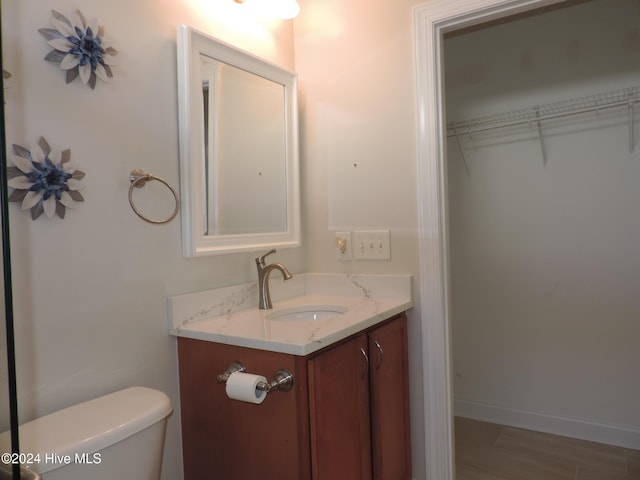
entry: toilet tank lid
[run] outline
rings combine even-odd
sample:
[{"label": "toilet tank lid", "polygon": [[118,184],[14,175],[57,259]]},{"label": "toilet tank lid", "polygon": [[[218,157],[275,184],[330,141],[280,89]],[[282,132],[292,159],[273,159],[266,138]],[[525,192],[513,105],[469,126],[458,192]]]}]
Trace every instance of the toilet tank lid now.
[{"label": "toilet tank lid", "polygon": [[[157,390],[143,387],[132,387],[63,409],[21,425],[19,429],[20,452],[47,454],[55,453],[59,455],[92,454],[123,440],[168,417],[172,411],[171,401],[167,395]],[[40,463],[38,470],[43,474],[48,466]]]}]

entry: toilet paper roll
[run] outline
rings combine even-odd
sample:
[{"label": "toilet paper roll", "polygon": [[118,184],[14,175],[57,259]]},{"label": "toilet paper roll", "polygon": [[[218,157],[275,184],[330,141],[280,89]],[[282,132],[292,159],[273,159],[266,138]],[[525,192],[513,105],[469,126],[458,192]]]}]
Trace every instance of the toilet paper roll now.
[{"label": "toilet paper roll", "polygon": [[267,383],[267,379],[263,376],[239,372],[233,372],[228,378],[226,384],[226,393],[229,398],[255,404],[259,404],[263,402],[266,397],[266,392],[256,388],[259,382],[263,382]]}]

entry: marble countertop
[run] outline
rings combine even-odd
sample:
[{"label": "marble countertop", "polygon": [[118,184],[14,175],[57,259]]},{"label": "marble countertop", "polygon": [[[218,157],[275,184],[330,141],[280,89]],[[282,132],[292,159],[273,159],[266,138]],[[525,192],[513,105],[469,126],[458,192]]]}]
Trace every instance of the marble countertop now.
[{"label": "marble countertop", "polygon": [[[387,319],[412,307],[410,275],[356,275],[326,274],[297,274],[292,280],[283,283],[274,277],[271,285],[273,304],[273,310],[258,310],[257,305],[257,284],[246,284],[201,292],[170,297],[168,302],[169,318],[169,334],[177,336],[303,356],[314,352]],[[288,320],[272,318],[280,310],[301,305],[328,305],[344,307],[347,312],[319,320]]]}]

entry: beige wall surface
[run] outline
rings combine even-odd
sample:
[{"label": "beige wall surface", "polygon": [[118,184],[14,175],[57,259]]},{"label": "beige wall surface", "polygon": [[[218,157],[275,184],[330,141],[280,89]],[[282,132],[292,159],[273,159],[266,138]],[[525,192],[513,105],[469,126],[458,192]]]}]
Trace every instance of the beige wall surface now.
[{"label": "beige wall surface", "polygon": [[[257,278],[252,254],[236,254],[203,258],[182,258],[179,217],[167,225],[151,225],[136,216],[128,204],[129,174],[136,167],[159,176],[179,188],[178,121],[176,66],[176,29],[179,24],[189,25],[288,69],[294,69],[292,22],[255,20],[244,14],[240,6],[229,0],[97,1],[43,3],[29,0],[2,2],[2,28],[5,68],[12,73],[5,90],[7,142],[32,148],[42,135],[57,150],[70,149],[72,161],[85,173],[84,203],[68,211],[65,219],[42,217],[35,221],[16,204],[10,204],[20,419],[25,421],[47,413],[131,385],[144,385],[167,392],[176,407],[169,423],[163,479],[174,480],[182,478],[176,343],[167,333],[167,296],[253,281]],[[77,80],[67,85],[59,65],[42,60],[51,49],[37,29],[53,27],[52,7],[69,18],[78,7],[87,19],[97,18],[118,53],[110,83],[99,80],[94,91]],[[153,182],[135,196],[149,209],[158,202],[158,217],[172,207],[170,193]],[[278,252],[277,257],[294,272],[306,271],[305,247]]]}]

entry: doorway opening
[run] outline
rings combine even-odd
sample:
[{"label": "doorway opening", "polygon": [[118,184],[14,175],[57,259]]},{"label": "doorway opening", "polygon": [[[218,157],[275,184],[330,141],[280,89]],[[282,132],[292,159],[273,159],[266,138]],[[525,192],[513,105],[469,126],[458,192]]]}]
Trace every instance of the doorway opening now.
[{"label": "doorway opening", "polygon": [[447,157],[448,147],[445,140],[447,134],[444,97],[445,89],[443,63],[445,35],[456,35],[482,28],[488,24],[499,24],[534,13],[581,4],[586,2],[533,1],[529,0],[503,2],[486,0],[472,3],[460,1],[420,6],[415,9],[416,61],[418,87],[418,157],[419,195],[421,207],[421,303],[423,307],[423,344],[424,348],[426,443],[429,447],[426,460],[429,479],[454,479],[453,429],[454,367],[452,360],[451,279],[448,271],[450,254],[448,233],[447,174]]}]

